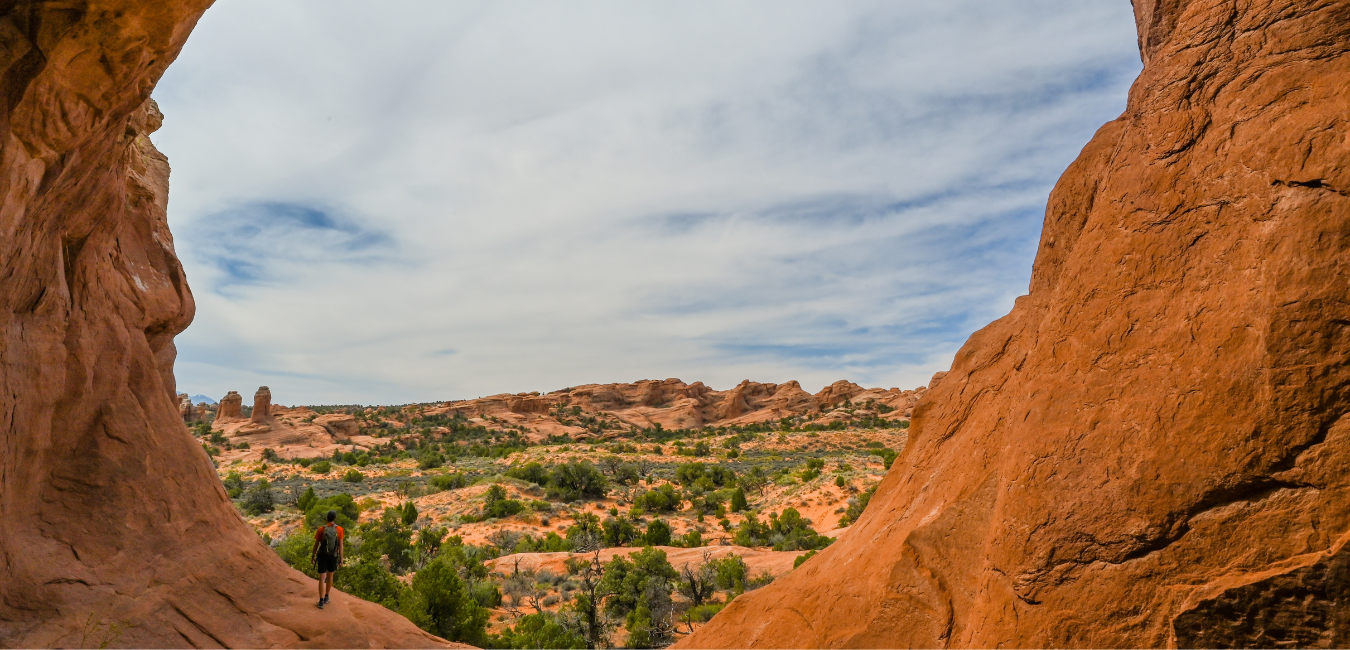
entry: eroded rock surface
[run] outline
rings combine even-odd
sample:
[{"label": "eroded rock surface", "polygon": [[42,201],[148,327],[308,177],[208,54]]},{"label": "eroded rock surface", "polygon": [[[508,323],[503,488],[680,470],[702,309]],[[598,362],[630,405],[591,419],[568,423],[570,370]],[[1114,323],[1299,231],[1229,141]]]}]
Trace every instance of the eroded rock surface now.
[{"label": "eroded rock surface", "polygon": [[254,403],[250,417],[251,422],[257,424],[267,424],[271,419],[271,401],[272,397],[269,387],[265,386],[261,386],[255,393],[254,398]]},{"label": "eroded rock surface", "polygon": [[236,391],[229,391],[220,401],[218,406],[216,420],[218,422],[228,421],[243,418],[242,413],[242,396]]},{"label": "eroded rock surface", "polygon": [[769,587],[740,597],[680,646],[690,647],[964,647],[1069,646],[1092,647],[1345,645],[1345,545],[1350,529],[1350,63],[1350,1],[1139,0],[1135,3],[1145,67],[1120,118],[1102,127],[1061,179],[1051,198],[1030,288],[1010,314],[976,333],[916,407],[909,444],[848,536]]},{"label": "eroded rock surface", "polygon": [[744,381],[728,390],[716,391],[701,382],[687,384],[677,378],[624,383],[583,385],[547,393],[506,394],[448,403],[425,410],[425,414],[456,413],[468,416],[492,416],[514,424],[519,423],[540,438],[546,435],[568,434],[578,440],[592,437],[584,428],[566,426],[542,416],[575,412],[577,416],[603,414],[623,426],[643,428],[657,426],[672,429],[743,425],[777,421],[782,418],[810,414],[822,425],[855,418],[857,413],[835,409],[849,403],[856,407],[869,403],[882,406],[873,416],[883,420],[907,420],[914,406],[927,389],[865,388],[847,381],[835,382],[814,395],[803,390],[797,380],[781,384]]},{"label": "eroded rock surface", "polygon": [[193,304],[166,222],[168,163],[147,138],[162,118],[148,95],[210,1],[52,1],[0,2],[0,275],[5,280],[0,302],[0,647],[185,646],[427,646],[442,643],[383,607],[337,594],[328,610],[316,610],[313,582],[287,567],[241,520],[224,493],[208,458],[186,430],[175,393],[173,337],[192,320]]}]

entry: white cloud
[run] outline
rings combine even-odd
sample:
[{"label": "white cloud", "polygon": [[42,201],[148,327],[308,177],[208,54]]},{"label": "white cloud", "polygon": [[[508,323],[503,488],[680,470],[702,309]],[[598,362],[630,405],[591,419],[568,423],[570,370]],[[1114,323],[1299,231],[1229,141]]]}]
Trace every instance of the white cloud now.
[{"label": "white cloud", "polygon": [[954,0],[946,2],[392,2],[230,0],[210,9],[155,94],[168,117],[155,139],[174,165],[169,216],[200,307],[197,321],[180,337],[179,386],[212,395],[268,383],[280,403],[405,402],[671,376],[725,387],[744,378],[819,386],[842,377],[873,385],[913,387],[948,365],[957,346],[1025,291],[1048,188],[1097,127],[1120,112],[1138,63],[1128,2]]}]

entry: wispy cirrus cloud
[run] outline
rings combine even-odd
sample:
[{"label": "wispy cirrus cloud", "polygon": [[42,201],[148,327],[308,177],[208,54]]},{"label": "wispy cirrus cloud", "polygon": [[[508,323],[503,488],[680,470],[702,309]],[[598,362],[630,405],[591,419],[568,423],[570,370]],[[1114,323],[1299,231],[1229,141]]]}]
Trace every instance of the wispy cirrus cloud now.
[{"label": "wispy cirrus cloud", "polygon": [[393,261],[398,247],[388,234],[318,206],[276,201],[253,201],[230,206],[192,222],[184,230],[196,259],[219,273],[210,284],[211,291],[239,293],[237,286],[290,280],[295,267],[333,264],[365,266]]},{"label": "wispy cirrus cloud", "polygon": [[968,334],[1005,312],[1026,287],[1049,187],[1100,124],[1118,114],[1139,67],[1129,3],[848,0],[824,2],[405,2],[377,7],[355,2],[233,0],[212,8],[156,92],[168,119],[156,139],[174,164],[171,222],[199,302],[199,319],[180,339],[179,384],[212,394],[266,383],[285,402],[403,402],[673,375],[722,387],[745,378],[819,386],[842,377],[876,385],[916,386],[947,365]]}]

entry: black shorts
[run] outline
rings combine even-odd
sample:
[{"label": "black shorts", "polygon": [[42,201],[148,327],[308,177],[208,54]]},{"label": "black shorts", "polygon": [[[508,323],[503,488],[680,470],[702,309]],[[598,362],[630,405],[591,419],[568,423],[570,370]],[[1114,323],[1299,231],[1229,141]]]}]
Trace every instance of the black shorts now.
[{"label": "black shorts", "polygon": [[335,572],[338,567],[338,557],[335,555],[328,555],[320,553],[316,556],[317,572],[321,574]]}]

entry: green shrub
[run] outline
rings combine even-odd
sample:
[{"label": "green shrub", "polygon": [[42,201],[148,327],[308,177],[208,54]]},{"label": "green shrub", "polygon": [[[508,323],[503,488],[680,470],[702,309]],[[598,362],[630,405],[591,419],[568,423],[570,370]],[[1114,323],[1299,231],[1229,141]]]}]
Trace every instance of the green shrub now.
[{"label": "green shrub", "polygon": [[869,449],[869,454],[881,457],[885,469],[889,470],[898,455],[898,452],[888,449]]},{"label": "green shrub", "polygon": [[662,485],[655,489],[647,491],[634,498],[634,505],[644,511],[653,513],[672,512],[678,509],[681,502],[681,498],[669,483]]},{"label": "green shrub", "polygon": [[865,510],[877,487],[873,486],[855,498],[850,498],[847,503],[847,508],[844,514],[839,521],[838,526],[842,527],[850,525],[858,519]]},{"label": "green shrub", "polygon": [[739,555],[731,554],[725,557],[711,562],[715,588],[733,591],[737,593],[743,592],[749,569],[743,558]]},{"label": "green shrub", "polygon": [[670,546],[672,533],[669,525],[660,519],[654,519],[647,527],[644,537],[645,543],[652,546]]},{"label": "green shrub", "polygon": [[262,460],[269,462],[280,462],[281,459],[273,448],[264,448],[262,454]]},{"label": "green shrub", "polygon": [[242,491],[244,484],[238,471],[231,471],[222,479],[222,483],[227,491],[236,490]]},{"label": "green shrub", "polygon": [[377,560],[364,557],[354,564],[349,564],[335,573],[334,586],[346,593],[397,610],[400,596],[405,588],[404,584]]},{"label": "green shrub", "polygon": [[588,462],[561,463],[552,469],[548,483],[548,495],[564,501],[576,501],[588,498],[603,498],[608,488],[608,483],[603,474]]},{"label": "green shrub", "polygon": [[270,484],[266,479],[262,479],[245,493],[242,508],[245,513],[255,516],[274,511],[274,500]]},{"label": "green shrub", "polygon": [[663,595],[668,598],[679,575],[669,562],[664,551],[649,547],[628,556],[616,555],[605,567],[600,587],[613,595],[605,601],[605,611],[612,616],[624,616],[644,605],[650,606],[656,604],[653,597]]},{"label": "green shrub", "polygon": [[845,487],[847,482],[842,475],[836,477],[835,484],[837,487],[841,488]]},{"label": "green shrub", "polygon": [[627,545],[642,538],[637,529],[628,518],[619,519],[611,517],[606,519],[602,522],[603,538],[607,546],[614,547]]},{"label": "green shrub", "polygon": [[315,530],[302,526],[296,532],[284,538],[275,550],[282,559],[293,568],[304,573],[312,578],[317,578],[315,567],[310,560]]},{"label": "green shrub", "polygon": [[324,460],[326,461],[321,461],[312,463],[309,468],[309,471],[316,474],[323,474],[328,473],[331,469],[331,462]]},{"label": "green shrub", "polygon": [[524,511],[524,506],[519,500],[508,499],[505,489],[500,485],[495,484],[490,487],[485,495],[484,508],[484,517],[500,518],[514,515]]},{"label": "green shrub", "polygon": [[835,540],[818,534],[794,508],[786,508],[780,516],[772,512],[768,523],[760,523],[754,513],[750,513],[738,528],[735,539],[737,545],[749,547],[762,546],[771,546],[775,551],[808,550],[824,548]]},{"label": "green shrub", "polygon": [[687,487],[695,485],[702,479],[707,479],[705,485],[709,484],[716,487],[722,487],[734,484],[736,480],[736,474],[732,469],[719,465],[706,465],[700,461],[681,465],[676,470],[676,481],[681,485]]},{"label": "green shrub", "polygon": [[468,478],[462,473],[455,473],[433,477],[427,482],[431,485],[441,490],[449,490],[462,488],[468,486]]},{"label": "green shrub", "polygon": [[707,603],[689,609],[687,613],[688,619],[697,622],[707,622],[725,607],[726,603]]},{"label": "green shrub", "polygon": [[319,500],[312,487],[308,487],[306,491],[300,495],[297,500],[297,507],[302,513],[307,511]]},{"label": "green shrub", "polygon": [[739,487],[731,494],[730,505],[731,512],[741,512],[747,509],[748,505],[747,499],[744,490]]},{"label": "green shrub", "polygon": [[301,458],[296,460],[296,464],[302,467],[307,468],[312,464],[313,460],[309,458]]},{"label": "green shrub", "polygon": [[411,526],[418,519],[419,513],[412,500],[408,500],[400,510],[402,524],[405,526]]},{"label": "green shrub", "polygon": [[485,647],[487,639],[485,630],[489,612],[480,605],[465,587],[455,567],[442,557],[438,557],[416,574],[412,582],[412,591],[415,597],[399,610],[415,622],[420,620],[427,631],[448,640]]},{"label": "green shrub", "polygon": [[796,569],[809,559],[817,554],[818,550],[811,550],[794,559],[793,568]]},{"label": "green shrub", "polygon": [[365,475],[355,469],[349,469],[342,475],[342,481],[352,483],[358,483],[364,481]]},{"label": "green shrub", "polygon": [[534,648],[583,649],[587,647],[586,640],[579,630],[569,628],[559,616],[550,612],[525,615],[518,619],[514,627],[506,628],[499,637],[494,638],[491,647],[502,648]]},{"label": "green shrub", "polygon": [[541,464],[537,462],[531,462],[521,466],[513,466],[505,472],[506,476],[530,482],[542,486],[547,484],[550,478],[550,472]]},{"label": "green shrub", "polygon": [[418,456],[418,467],[423,470],[435,468],[443,466],[445,462],[445,457],[438,452],[428,450],[424,450],[424,452]]},{"label": "green shrub", "polygon": [[337,512],[336,522],[345,529],[350,530],[355,527],[360,511],[350,494],[336,494],[316,501],[306,510],[305,519],[305,525],[311,530],[316,530],[326,523],[326,514],[330,509]]}]

